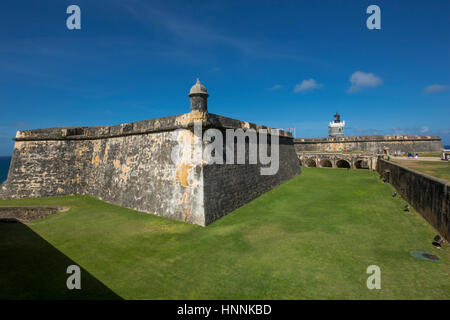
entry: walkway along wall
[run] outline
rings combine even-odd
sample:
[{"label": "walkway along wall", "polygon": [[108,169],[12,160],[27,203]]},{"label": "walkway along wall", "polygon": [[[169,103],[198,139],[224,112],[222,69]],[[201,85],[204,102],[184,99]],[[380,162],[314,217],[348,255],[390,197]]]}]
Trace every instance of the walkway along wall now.
[{"label": "walkway along wall", "polygon": [[450,241],[450,183],[446,181],[421,173],[409,169],[389,161],[379,159],[377,163],[377,170],[383,178],[394,186],[402,197],[407,201],[448,241]]},{"label": "walkway along wall", "polygon": [[328,138],[298,138],[294,140],[295,148],[297,152],[311,151],[320,152],[348,152],[357,151],[372,154],[382,154],[385,147],[389,149],[391,154],[398,152],[440,152],[443,148],[442,142],[440,137],[436,136],[402,135],[362,135],[360,136],[332,137]]}]

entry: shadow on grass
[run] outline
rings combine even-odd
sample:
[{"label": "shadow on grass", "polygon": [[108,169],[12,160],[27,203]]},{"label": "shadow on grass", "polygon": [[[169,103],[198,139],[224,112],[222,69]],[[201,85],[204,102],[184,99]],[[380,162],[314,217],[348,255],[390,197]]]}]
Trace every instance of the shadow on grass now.
[{"label": "shadow on grass", "polygon": [[115,299],[122,299],[80,266],[81,272],[81,289],[69,290],[66,285],[67,278],[71,275],[66,273],[67,267],[78,264],[58,250],[23,223],[13,219],[0,221],[0,300],[33,299]]}]

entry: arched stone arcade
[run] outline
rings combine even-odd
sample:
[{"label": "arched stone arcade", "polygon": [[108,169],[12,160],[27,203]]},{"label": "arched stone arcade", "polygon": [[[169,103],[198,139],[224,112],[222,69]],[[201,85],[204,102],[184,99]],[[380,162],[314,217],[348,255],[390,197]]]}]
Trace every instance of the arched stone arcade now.
[{"label": "arched stone arcade", "polygon": [[375,170],[376,166],[377,159],[375,156],[359,154],[337,153],[320,153],[307,152],[303,153],[297,153],[300,165],[308,167],[335,168],[341,168],[364,169]]},{"label": "arched stone arcade", "polygon": [[336,162],[336,167],[339,168],[351,168],[351,167],[350,163],[347,160],[341,159]]},{"label": "arched stone arcade", "polygon": [[305,162],[306,166],[309,167],[316,167],[317,165],[316,166],[316,161],[313,159],[307,159]]},{"label": "arched stone arcade", "polygon": [[329,167],[329,168],[333,167],[333,166],[332,162],[328,159],[322,159],[320,162],[320,167]]},{"label": "arched stone arcade", "polygon": [[369,169],[369,165],[367,161],[368,160],[361,159],[359,160],[358,160],[354,163],[354,167],[357,169]]}]

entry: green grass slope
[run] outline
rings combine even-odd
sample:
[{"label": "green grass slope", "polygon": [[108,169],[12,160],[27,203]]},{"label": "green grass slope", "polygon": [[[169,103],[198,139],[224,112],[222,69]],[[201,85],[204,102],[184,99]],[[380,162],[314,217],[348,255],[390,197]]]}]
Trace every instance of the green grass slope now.
[{"label": "green grass slope", "polygon": [[[436,249],[430,243],[436,232],[416,211],[406,213],[402,210],[406,202],[391,196],[394,188],[380,181],[376,173],[364,170],[303,168],[303,174],[274,189],[205,228],[150,215],[108,204],[89,197],[64,197],[0,201],[0,205],[51,205],[72,206],[71,210],[37,221],[30,225],[0,223],[0,280],[0,299],[22,298],[177,299],[450,299],[450,248]],[[72,263],[82,267],[82,290],[67,291],[65,268]],[[378,265],[381,269],[381,290],[369,290],[366,286],[368,265]],[[443,259],[439,263],[414,259],[410,254],[413,249],[437,254]]]},{"label": "green grass slope", "polygon": [[393,162],[416,171],[418,171],[435,177],[441,179],[445,180],[450,181],[450,162],[446,161],[431,161],[409,160],[394,160]]}]

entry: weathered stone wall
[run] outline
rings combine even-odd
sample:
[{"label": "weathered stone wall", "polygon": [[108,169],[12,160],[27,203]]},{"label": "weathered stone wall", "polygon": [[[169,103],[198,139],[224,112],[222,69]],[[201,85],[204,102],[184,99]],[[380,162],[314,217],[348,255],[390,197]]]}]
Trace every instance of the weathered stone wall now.
[{"label": "weathered stone wall", "polygon": [[409,169],[394,163],[380,159],[377,165],[377,171],[390,183],[397,189],[398,193],[416,209],[444,238],[450,241],[450,183]]},{"label": "weathered stone wall", "polygon": [[[194,151],[194,122],[202,124],[203,130],[212,127],[222,130],[229,128],[242,128],[267,129],[265,127],[215,115],[194,111],[188,114],[107,127],[81,127],[41,129],[18,132],[8,178],[0,187],[0,199],[87,194],[111,203],[145,212],[200,225],[207,225],[276,185],[300,173],[292,142],[292,137],[283,131],[280,138],[288,141],[287,147],[281,148],[284,154],[292,157],[280,159],[280,172],[274,176],[261,176],[256,165],[227,165],[219,171],[215,165],[209,164],[201,159],[195,160],[189,157]],[[213,191],[218,181],[226,181],[227,188]],[[234,189],[244,192],[246,187],[251,196],[235,193]],[[172,153],[177,148],[179,149],[172,159]],[[215,203],[216,199],[221,201],[222,206]],[[201,151],[205,146],[201,143]]]},{"label": "weathered stone wall", "polygon": [[[282,183],[301,173],[299,163],[293,147],[293,139],[284,137],[280,137],[279,144],[279,153],[280,161],[278,173],[274,175],[260,175],[261,165],[241,164],[228,165],[226,164],[221,165],[217,164],[208,165],[203,167],[204,177],[204,183],[205,211],[207,223],[212,222],[250,201],[273,188],[273,187]],[[247,159],[249,150],[247,141],[246,146]]]},{"label": "weathered stone wall", "polygon": [[295,148],[297,152],[309,151],[328,152],[344,152],[359,151],[371,154],[382,154],[385,147],[389,148],[391,155],[395,152],[440,152],[443,148],[441,138],[436,136],[403,135],[405,136],[395,135],[364,135],[360,136],[353,136],[330,138],[300,138],[294,140]]},{"label": "weathered stone wall", "polygon": [[25,206],[15,207],[8,206],[6,207],[0,207],[0,221],[7,222],[15,222],[19,221],[24,223],[28,223],[38,219],[41,219],[46,217],[57,213],[66,211],[70,209],[69,207],[51,207],[47,206],[35,207],[23,207]]},{"label": "weathered stone wall", "polygon": [[176,140],[192,134],[190,130],[184,128],[185,132],[168,131],[91,140],[16,141],[9,177],[2,187],[2,198],[42,197],[48,196],[89,194],[105,201],[138,210],[192,223],[203,224],[204,219],[202,210],[196,210],[201,206],[203,189],[201,168],[197,170],[183,166],[176,166],[171,160],[171,150],[177,144]]}]

